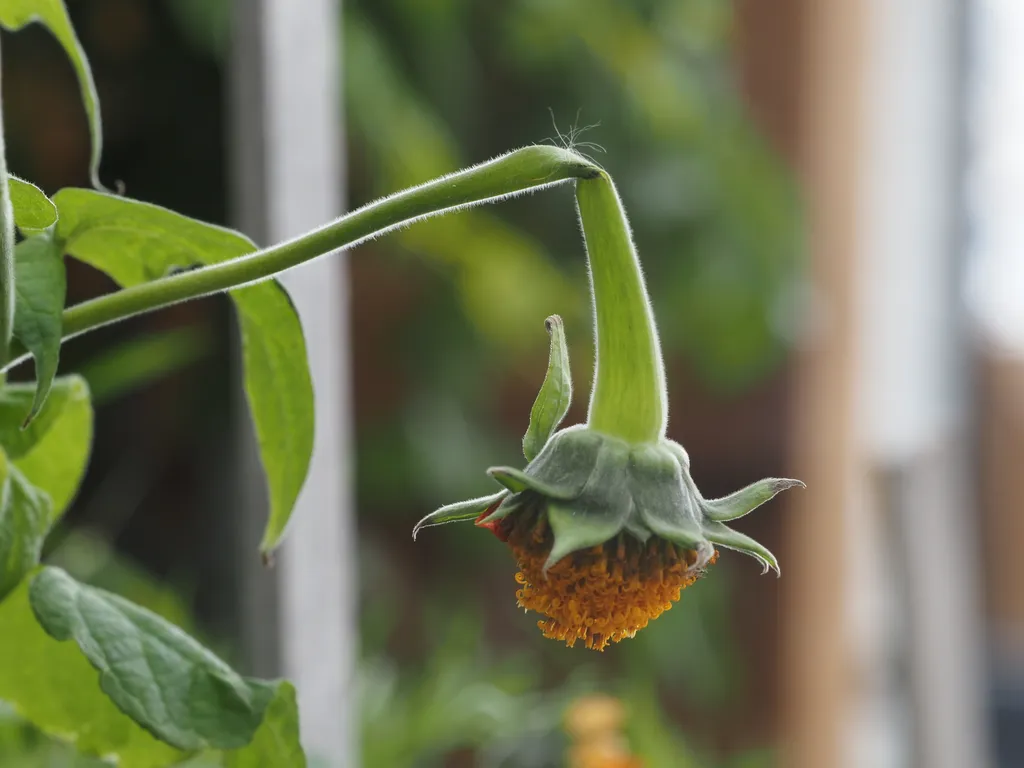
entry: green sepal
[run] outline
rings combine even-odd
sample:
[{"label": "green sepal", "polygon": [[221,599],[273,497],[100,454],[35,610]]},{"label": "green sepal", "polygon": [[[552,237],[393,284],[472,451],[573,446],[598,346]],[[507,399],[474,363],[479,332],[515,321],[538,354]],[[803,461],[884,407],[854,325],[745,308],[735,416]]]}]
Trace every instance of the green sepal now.
[{"label": "green sepal", "polygon": [[581,494],[595,469],[599,454],[608,438],[581,425],[577,425],[556,432],[535,459],[528,464],[524,471],[527,476],[547,486],[561,489],[560,493],[566,494],[565,498],[573,498]]},{"label": "green sepal", "polygon": [[766,478],[724,497],[713,500],[701,500],[701,507],[705,516],[714,521],[728,521],[743,517],[781,492],[794,487],[806,487],[803,482],[796,479]]},{"label": "green sepal", "polygon": [[557,315],[552,315],[545,320],[545,326],[550,336],[549,361],[545,377],[531,411],[529,426],[523,440],[523,452],[527,461],[532,461],[541,451],[553,435],[564,418],[571,404],[572,394],[572,386],[567,347],[562,319]]},{"label": "green sepal", "polygon": [[684,473],[673,453],[664,444],[635,446],[632,453],[630,480],[631,492],[639,521],[660,537],[688,549],[696,550],[699,554],[698,563],[705,562],[714,552],[706,541],[699,521],[697,504],[685,480]]},{"label": "green sepal", "polygon": [[731,529],[720,522],[706,521],[703,526],[704,534],[709,542],[750,555],[760,562],[763,567],[763,573],[767,573],[770,568],[775,570],[778,576],[782,575],[776,558],[768,549],[750,537]]},{"label": "green sepal", "polygon": [[579,498],[567,503],[548,502],[547,513],[554,537],[554,542],[544,569],[550,568],[561,559],[572,552],[598,545],[616,536],[625,526],[633,508],[629,485],[621,481],[630,463],[629,445],[614,439],[606,439],[603,443],[590,478]]},{"label": "green sepal", "polygon": [[487,470],[488,474],[512,493],[520,493],[526,491],[533,491],[545,497],[562,500],[570,500],[579,496],[579,490],[571,487],[552,485],[538,478],[531,476],[524,471],[511,467],[492,467]]},{"label": "green sepal", "polygon": [[627,519],[623,529],[642,543],[646,543],[654,533],[646,526],[634,515],[630,515]]},{"label": "green sepal", "polygon": [[412,534],[414,541],[421,529],[458,521],[473,519],[477,517],[486,510],[500,501],[509,493],[504,490],[491,495],[472,499],[447,505],[442,507],[421,519],[414,527]]},{"label": "green sepal", "polygon": [[689,476],[690,464],[690,458],[688,453],[682,445],[670,439],[664,438],[659,442],[660,446],[665,448],[671,453],[678,463],[686,476]]},{"label": "green sepal", "polygon": [[544,567],[545,572],[566,556],[574,552],[602,544],[617,535],[625,525],[626,509],[584,507],[578,504],[563,505],[556,502],[550,502],[547,506],[547,517],[555,539]]}]

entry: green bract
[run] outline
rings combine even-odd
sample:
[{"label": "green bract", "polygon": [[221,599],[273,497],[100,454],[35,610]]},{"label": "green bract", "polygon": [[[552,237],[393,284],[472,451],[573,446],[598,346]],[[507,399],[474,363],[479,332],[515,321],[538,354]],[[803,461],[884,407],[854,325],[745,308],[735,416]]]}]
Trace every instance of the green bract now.
[{"label": "green bract", "polygon": [[544,573],[568,554],[603,544],[624,532],[644,545],[653,535],[695,554],[692,572],[698,572],[711,560],[716,545],[750,554],[765,567],[780,571],[776,558],[763,545],[723,524],[748,513],[781,491],[803,483],[797,480],[766,478],[722,499],[704,500],[689,474],[689,458],[684,448],[666,437],[668,409],[664,370],[657,330],[624,208],[609,176],[604,172],[576,181],[577,204],[587,250],[596,332],[595,375],[586,424],[555,431],[568,409],[572,390],[563,326],[557,315],[545,321],[551,336],[548,371],[532,411],[530,425],[523,443],[528,465],[522,470],[509,467],[492,467],[488,473],[506,489],[500,493],[441,508],[419,522],[413,532],[432,525],[472,518],[504,537],[510,528],[495,525],[523,509],[537,514],[550,529],[552,542],[544,567]]},{"label": "green bract", "polygon": [[[724,498],[708,500],[703,497],[690,476],[688,455],[681,445],[664,437],[655,442],[631,443],[581,424],[554,432],[525,468],[493,467],[487,473],[505,489],[485,497],[443,507],[421,520],[413,530],[459,520],[475,519],[486,527],[525,509],[543,509],[554,539],[545,567],[549,568],[568,554],[600,545],[624,532],[642,543],[655,536],[698,553],[696,569],[704,568],[712,556],[716,545],[749,554],[765,567],[780,570],[775,556],[755,540],[724,525],[724,521],[740,518],[784,490],[802,484],[799,480],[771,478],[763,479]],[[556,324],[552,339],[552,354],[546,385],[554,375],[568,380],[568,362],[562,353],[561,324]],[[568,408],[558,398],[568,388],[543,388],[537,402],[552,401],[543,408],[534,407],[533,414],[559,409],[563,415]]]}]

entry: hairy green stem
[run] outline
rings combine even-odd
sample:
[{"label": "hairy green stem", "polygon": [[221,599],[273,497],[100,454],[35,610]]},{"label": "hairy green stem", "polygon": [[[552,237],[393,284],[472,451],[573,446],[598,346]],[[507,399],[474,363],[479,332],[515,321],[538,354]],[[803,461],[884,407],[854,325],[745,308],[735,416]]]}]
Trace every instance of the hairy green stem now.
[{"label": "hairy green stem", "polygon": [[14,248],[15,244],[14,217],[10,195],[3,126],[2,104],[0,104],[0,362],[7,361],[13,332],[15,303],[15,259]]},{"label": "hairy green stem", "polygon": [[623,207],[609,176],[603,172],[595,178],[577,185],[576,198],[588,254],[595,315],[596,348],[594,381],[588,415],[588,425],[595,430],[635,443],[656,441],[664,436],[667,423],[667,403],[665,377],[658,336],[642,273]]},{"label": "hairy green stem", "polygon": [[[65,340],[102,326],[177,303],[255,283],[334,251],[350,247],[419,220],[457,209],[494,201],[575,179],[594,178],[601,172],[598,166],[574,152],[552,146],[530,146],[501,156],[490,161],[401,192],[367,205],[320,228],[288,241],[235,259],[134,286],[71,307],[63,313],[63,336]],[[25,351],[19,345],[15,350],[16,357],[4,369],[25,360]]]}]

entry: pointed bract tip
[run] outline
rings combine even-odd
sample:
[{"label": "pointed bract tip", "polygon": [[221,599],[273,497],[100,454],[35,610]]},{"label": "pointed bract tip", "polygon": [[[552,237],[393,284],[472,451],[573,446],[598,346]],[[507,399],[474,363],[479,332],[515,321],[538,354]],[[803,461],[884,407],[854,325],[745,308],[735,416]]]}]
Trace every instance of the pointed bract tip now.
[{"label": "pointed bract tip", "polygon": [[796,487],[804,489],[808,486],[802,481],[797,479],[781,478],[775,481],[776,488],[781,492]]},{"label": "pointed bract tip", "polygon": [[758,558],[761,562],[762,566],[762,575],[766,575],[771,571],[775,571],[777,578],[781,576],[781,571],[778,562],[773,556],[769,559],[758,556]]},{"label": "pointed bract tip", "polygon": [[414,526],[412,530],[412,537],[413,541],[416,541],[419,533],[423,528],[427,527],[426,523],[430,516],[428,515],[417,522]]}]

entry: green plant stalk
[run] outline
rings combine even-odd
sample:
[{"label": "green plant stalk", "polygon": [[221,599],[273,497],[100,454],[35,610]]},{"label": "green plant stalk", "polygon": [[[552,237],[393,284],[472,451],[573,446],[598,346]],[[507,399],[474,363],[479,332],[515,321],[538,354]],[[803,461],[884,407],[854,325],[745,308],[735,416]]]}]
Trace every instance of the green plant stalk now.
[{"label": "green plant stalk", "polygon": [[576,198],[588,254],[594,304],[596,343],[594,380],[588,414],[588,424],[592,429],[634,443],[655,442],[664,437],[667,423],[667,401],[664,369],[658,336],[642,273],[623,207],[610,177],[602,171],[597,178],[577,185]]},{"label": "green plant stalk", "polygon": [[[332,252],[354,246],[419,220],[458,209],[495,201],[576,179],[594,178],[602,172],[598,166],[574,152],[553,146],[530,146],[506,154],[481,164],[373,202],[324,226],[286,242],[231,260],[131,287],[74,306],[64,311],[62,319],[64,340],[103,326],[177,303],[229,290],[271,278],[282,272]],[[4,371],[28,358],[24,349],[17,344],[12,360],[4,366]]]},{"label": "green plant stalk", "polygon": [[0,361],[5,362],[9,357],[13,331],[15,304],[15,259],[14,250],[15,244],[14,215],[10,196],[3,125],[3,117],[2,102],[0,102]]}]

